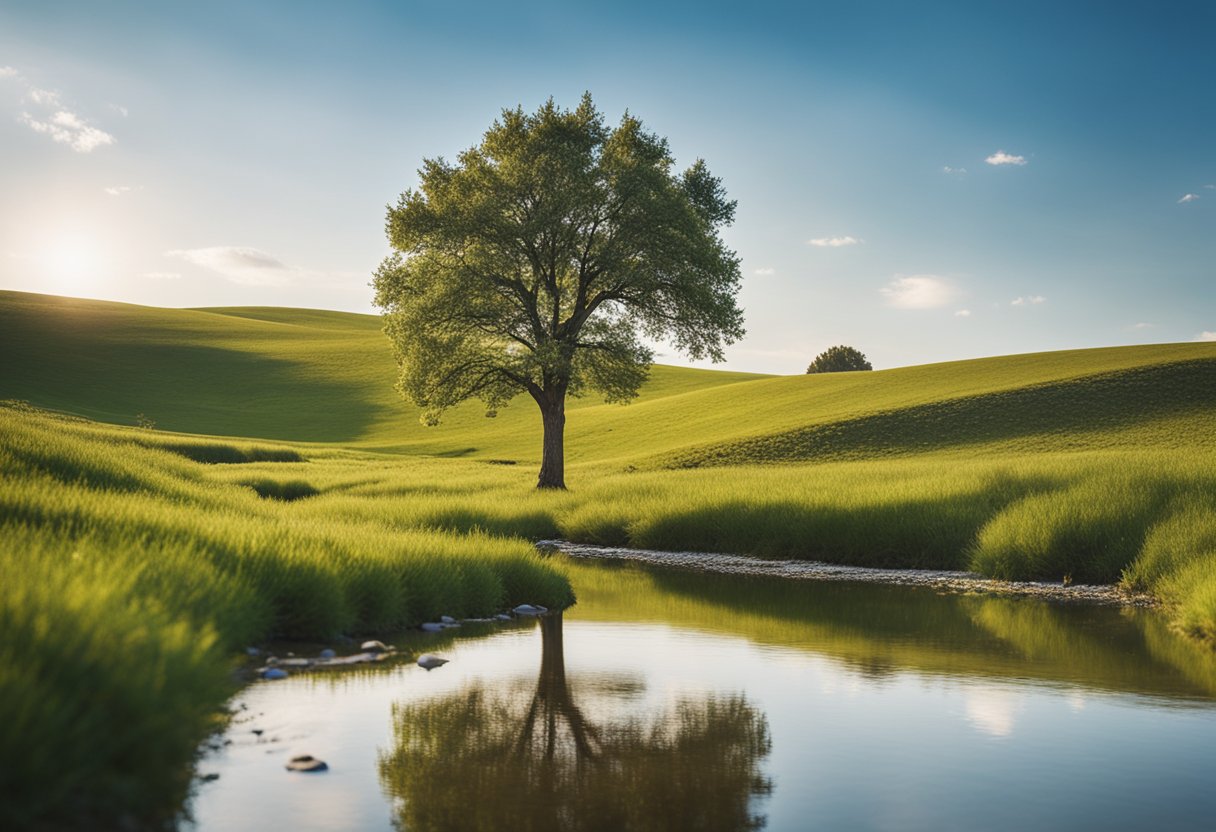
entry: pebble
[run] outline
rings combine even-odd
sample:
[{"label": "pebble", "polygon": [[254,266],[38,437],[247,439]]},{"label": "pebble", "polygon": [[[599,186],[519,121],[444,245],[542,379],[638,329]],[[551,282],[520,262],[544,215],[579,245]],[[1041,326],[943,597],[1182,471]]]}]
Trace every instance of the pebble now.
[{"label": "pebble", "polygon": [[382,642],[377,640],[370,640],[362,642],[361,646],[361,650],[368,652],[388,652],[390,648]]},{"label": "pebble", "polygon": [[503,621],[512,621],[512,616],[506,613],[500,613],[495,616],[496,620]]},{"label": "pebble", "polygon": [[539,616],[547,612],[547,608],[539,605],[521,604],[512,610],[518,615]]},{"label": "pebble", "polygon": [[288,677],[288,673],[280,668],[274,667],[270,667],[262,670],[261,675],[264,680],[276,680],[283,679]]},{"label": "pebble", "polygon": [[445,624],[434,622],[426,622],[420,625],[422,630],[428,632],[438,632],[445,629]]},{"label": "pebble", "polygon": [[247,655],[256,657],[261,654],[261,650],[256,647],[250,646],[245,648],[245,651]]},{"label": "pebble", "polygon": [[328,765],[323,761],[315,758],[310,755],[300,755],[292,758],[286,765],[287,770],[291,771],[308,772],[319,772],[328,770]]},{"label": "pebble", "polygon": [[320,658],[325,659],[331,659],[335,657],[337,653],[332,649],[326,648],[321,650],[319,654]]},{"label": "pebble", "polygon": [[418,666],[422,667],[428,671],[446,664],[449,660],[428,653],[420,656],[417,661]]}]

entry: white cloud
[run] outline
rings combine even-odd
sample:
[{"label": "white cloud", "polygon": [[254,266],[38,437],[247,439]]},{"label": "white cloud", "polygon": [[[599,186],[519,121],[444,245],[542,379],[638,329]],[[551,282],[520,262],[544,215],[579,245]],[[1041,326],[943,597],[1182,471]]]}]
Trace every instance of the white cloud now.
[{"label": "white cloud", "polygon": [[36,132],[50,136],[55,142],[69,145],[75,151],[81,153],[89,153],[97,147],[115,143],[115,139],[112,135],[89,124],[74,113],[64,110],[58,110],[46,121],[39,120],[26,111],[18,119]]},{"label": "white cloud", "polygon": [[1203,331],[1192,340],[1199,342],[1212,342],[1216,341],[1216,331]]},{"label": "white cloud", "polygon": [[110,107],[113,111],[119,114],[125,118],[129,116],[129,111],[127,107],[113,104],[111,104]]},{"label": "white cloud", "polygon": [[898,308],[909,309],[926,309],[937,308],[949,304],[958,294],[957,290],[945,279],[935,275],[922,274],[908,276],[896,275],[894,280],[880,291],[886,297],[888,305]]},{"label": "white cloud", "polygon": [[1154,327],[1153,323],[1144,322],[1138,322],[1132,325],[1131,325],[1130,329],[1135,330],[1143,330]]},{"label": "white cloud", "polygon": [[987,157],[985,161],[988,165],[999,166],[1011,165],[1018,166],[1023,166],[1027,164],[1026,157],[1019,155],[1011,155],[1002,150],[998,150],[997,152]]},{"label": "white cloud", "polygon": [[284,286],[290,282],[294,270],[273,256],[254,248],[230,246],[218,246],[193,249],[178,249],[165,252],[165,256],[185,261],[217,273],[236,283],[247,285],[268,286]]},{"label": "white cloud", "polygon": [[176,272],[146,272],[143,276],[150,279],[157,280],[176,280],[181,279],[182,275]]},{"label": "white cloud", "polygon": [[942,172],[948,175],[963,175],[967,174],[967,169],[962,167],[954,167],[947,165],[942,167]]},{"label": "white cloud", "polygon": [[118,196],[135,190],[132,186],[120,185],[121,186],[104,187],[104,192],[113,196]]},{"label": "white cloud", "polygon": [[769,276],[775,274],[775,269],[771,267],[765,267],[763,268],[758,268],[753,271],[753,274],[760,276]]},{"label": "white cloud", "polygon": [[28,100],[38,105],[48,107],[58,107],[60,104],[60,97],[58,92],[37,88],[31,88],[27,94]]},{"label": "white cloud", "polygon": [[1216,184],[1205,184],[1203,187],[1207,189],[1216,189]]},{"label": "white cloud", "polygon": [[957,317],[970,317],[972,313],[969,309],[959,309],[953,314]]},{"label": "white cloud", "polygon": [[1011,301],[1011,305],[1015,306],[1038,305],[1042,304],[1046,302],[1046,298],[1040,295],[1024,296],[1019,296]]},{"label": "white cloud", "polygon": [[1179,204],[1183,204],[1192,202],[1201,198],[1198,194],[1190,193],[1186,193],[1176,202]]},{"label": "white cloud", "polygon": [[0,66],[0,79],[5,79],[18,77],[19,73],[16,68],[9,66]]},{"label": "white cloud", "polygon": [[836,236],[832,237],[815,238],[808,241],[808,244],[815,247],[830,247],[832,248],[856,245],[863,242],[860,238],[856,238],[851,236]]}]

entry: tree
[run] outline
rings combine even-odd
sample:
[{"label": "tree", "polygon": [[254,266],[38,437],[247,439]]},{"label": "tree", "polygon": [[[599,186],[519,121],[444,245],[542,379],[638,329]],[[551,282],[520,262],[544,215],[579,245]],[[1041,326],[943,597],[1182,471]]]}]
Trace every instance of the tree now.
[{"label": "tree", "polygon": [[564,488],[565,399],[595,389],[609,402],[629,402],[646,378],[653,355],[641,338],[666,339],[690,358],[722,361],[724,346],[743,336],[742,313],[734,301],[740,283],[739,258],[723,244],[718,231],[732,222],[736,206],[701,159],[678,175],[666,140],[644,130],[640,121],[626,113],[617,127],[609,129],[587,93],[574,111],[560,109],[551,99],[532,114],[505,109],[476,146],[461,153],[454,164],[440,158],[424,160],[417,189],[407,189],[388,211],[386,231],[394,252],[378,268],[373,284],[399,364],[399,392],[423,409],[423,422],[436,425],[443,411],[470,398],[480,399],[491,413],[522,391],[528,393],[541,410],[544,449],[537,487]]},{"label": "tree", "polygon": [[855,371],[868,371],[873,369],[871,364],[861,352],[852,347],[840,345],[830,348],[817,356],[808,367],[806,372],[810,374]]}]

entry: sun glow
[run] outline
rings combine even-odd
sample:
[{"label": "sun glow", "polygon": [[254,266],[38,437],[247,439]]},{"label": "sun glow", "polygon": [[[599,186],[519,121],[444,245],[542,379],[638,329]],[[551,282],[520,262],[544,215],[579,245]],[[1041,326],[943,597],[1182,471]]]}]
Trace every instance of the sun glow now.
[{"label": "sun glow", "polygon": [[48,284],[61,291],[81,289],[93,283],[104,270],[106,255],[104,249],[92,235],[76,232],[51,235],[40,247],[36,260]]}]

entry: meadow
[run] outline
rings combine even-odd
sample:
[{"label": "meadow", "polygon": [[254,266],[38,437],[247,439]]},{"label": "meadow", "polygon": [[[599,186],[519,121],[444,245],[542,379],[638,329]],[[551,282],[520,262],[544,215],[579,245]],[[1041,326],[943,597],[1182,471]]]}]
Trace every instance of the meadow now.
[{"label": "meadow", "polygon": [[[179,805],[190,783],[189,761],[235,684],[231,669],[244,646],[275,636],[318,639],[400,630],[441,614],[475,615],[523,601],[561,607],[573,601],[568,564],[538,556],[530,542],[551,536],[593,543],[815,559],[863,565],[967,569],[998,578],[1121,583],[1161,598],[1167,619],[1202,641],[1216,640],[1216,344],[1170,344],[1010,356],[867,373],[771,377],[656,366],[638,401],[624,407],[577,399],[568,411],[568,492],[536,492],[540,422],[530,402],[515,402],[490,420],[475,404],[456,409],[438,428],[425,428],[391,388],[396,368],[376,317],[287,309],[173,310],[0,292],[0,523],[3,550],[0,753],[28,764],[3,769],[6,812],[25,812],[17,821],[113,816],[135,804],[157,817]],[[995,627],[1018,616],[1002,607]]]}]

